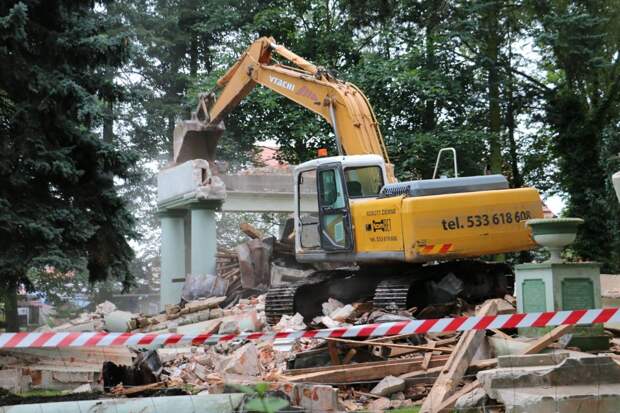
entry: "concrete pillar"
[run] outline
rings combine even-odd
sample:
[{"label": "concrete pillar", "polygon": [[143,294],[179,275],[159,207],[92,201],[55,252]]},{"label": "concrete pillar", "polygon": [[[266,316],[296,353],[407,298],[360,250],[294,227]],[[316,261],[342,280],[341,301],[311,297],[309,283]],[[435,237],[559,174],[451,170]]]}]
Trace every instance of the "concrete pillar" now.
[{"label": "concrete pillar", "polygon": [[217,248],[216,227],[215,211],[213,206],[201,205],[191,205],[191,274],[196,275],[203,275],[205,274],[216,275],[216,252]]},{"label": "concrete pillar", "polygon": [[181,298],[182,290],[185,277],[187,272],[185,262],[185,218],[186,212],[181,210],[168,210],[160,213],[161,229],[161,265],[160,288],[160,309],[163,310],[166,304],[178,304]]}]

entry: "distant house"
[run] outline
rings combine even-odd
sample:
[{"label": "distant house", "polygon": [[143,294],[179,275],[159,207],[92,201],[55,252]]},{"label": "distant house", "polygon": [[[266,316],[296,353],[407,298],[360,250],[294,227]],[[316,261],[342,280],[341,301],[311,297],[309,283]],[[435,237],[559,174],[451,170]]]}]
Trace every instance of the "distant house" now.
[{"label": "distant house", "polygon": [[26,296],[20,296],[18,300],[18,311],[19,325],[28,329],[34,328],[46,324],[51,314],[53,314],[53,306],[44,303],[40,300],[34,297]]}]

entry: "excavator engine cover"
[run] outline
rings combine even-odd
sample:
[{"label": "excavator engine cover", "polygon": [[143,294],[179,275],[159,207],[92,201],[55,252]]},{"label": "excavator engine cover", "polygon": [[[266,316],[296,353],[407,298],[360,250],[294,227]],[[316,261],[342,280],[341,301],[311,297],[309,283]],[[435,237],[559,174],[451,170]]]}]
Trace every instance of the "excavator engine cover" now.
[{"label": "excavator engine cover", "polygon": [[387,184],[382,188],[380,195],[383,198],[393,196],[405,195],[414,197],[446,194],[483,191],[508,189],[509,185],[507,179],[502,175],[485,175],[481,176],[462,177],[454,178],[431,179],[411,181]]},{"label": "excavator engine cover", "polygon": [[179,122],[175,127],[174,133],[173,150],[174,160],[175,164],[180,164],[186,161],[196,159],[203,159],[212,162],[215,160],[215,153],[217,144],[225,129],[223,121],[215,125],[210,125],[199,120],[192,119]]}]

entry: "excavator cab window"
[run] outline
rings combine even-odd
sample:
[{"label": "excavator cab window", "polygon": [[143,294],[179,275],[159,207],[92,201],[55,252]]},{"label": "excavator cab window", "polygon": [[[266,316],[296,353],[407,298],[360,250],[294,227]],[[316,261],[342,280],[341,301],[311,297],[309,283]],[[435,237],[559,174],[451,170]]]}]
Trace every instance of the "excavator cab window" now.
[{"label": "excavator cab window", "polygon": [[345,177],[349,198],[358,198],[377,197],[379,194],[384,184],[382,171],[379,166],[362,166],[360,167],[349,167],[344,170]]},{"label": "excavator cab window", "polygon": [[299,176],[298,187],[298,192],[299,196],[298,200],[299,216],[299,227],[301,247],[304,249],[320,249],[319,222],[318,196],[316,178],[316,170],[303,171]]},{"label": "excavator cab window", "polygon": [[318,179],[317,182],[319,198],[319,223],[321,247],[327,251],[335,251],[352,250],[352,232],[348,201],[347,190],[343,174],[341,163],[330,163],[319,166],[317,170]]}]

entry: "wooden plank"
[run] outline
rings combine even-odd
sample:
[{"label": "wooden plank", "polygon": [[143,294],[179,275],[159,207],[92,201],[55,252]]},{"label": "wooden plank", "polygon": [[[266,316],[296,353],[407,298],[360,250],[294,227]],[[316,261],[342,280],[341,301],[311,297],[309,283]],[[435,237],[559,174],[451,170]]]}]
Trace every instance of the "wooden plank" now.
[{"label": "wooden plank", "polygon": [[148,390],[152,390],[166,388],[167,386],[165,382],[158,382],[144,385],[140,385],[129,387],[124,387],[120,384],[112,388],[109,392],[115,395],[132,395],[141,393]]},{"label": "wooden plank", "polygon": [[[433,351],[429,351],[425,353],[423,362],[422,363],[421,367],[423,370],[427,370],[429,366],[430,361],[433,354]],[[435,341],[427,341],[427,343],[428,347],[433,348],[437,345]]]},{"label": "wooden plank", "polygon": [[[468,374],[474,374],[478,371],[497,367],[497,358],[492,359],[488,359],[473,361],[470,365],[467,371]],[[417,377],[424,376],[427,372],[430,376],[430,374],[437,374],[444,370],[443,366],[438,367],[433,367],[429,368],[426,372],[422,370],[413,371],[399,376],[399,378],[407,380],[408,379],[415,379],[411,382],[414,382]]]},{"label": "wooden plank", "polygon": [[[384,365],[374,363],[371,366],[365,365],[370,363],[350,364],[346,366],[340,366],[327,370],[292,376],[285,376],[289,382],[308,382],[330,384],[344,383],[365,382],[373,380],[379,380],[389,375],[398,376],[412,371],[413,370],[420,370],[421,360],[406,360],[400,363],[384,363]],[[434,359],[429,363],[433,367],[442,367],[445,363],[445,359]]]},{"label": "wooden plank", "polygon": [[249,237],[253,239],[262,239],[263,237],[263,233],[250,224],[248,223],[241,223],[239,226],[240,230]]},{"label": "wooden plank", "polygon": [[[571,330],[575,326],[569,325],[562,325],[564,326],[559,326],[544,336],[534,342],[531,346],[527,348],[523,354],[535,354],[539,352]],[[445,400],[443,402],[439,408],[439,411],[448,411],[452,409],[458,398],[474,390],[480,386],[479,380],[475,380],[468,384]],[[504,335],[509,339],[513,340],[513,338],[500,331],[500,336]]]},{"label": "wooden plank", "polygon": [[571,331],[575,327],[572,325],[562,325],[555,328],[551,331],[538,339],[527,348],[522,354],[535,354],[539,352],[547,347],[552,343],[564,335]]},{"label": "wooden plank", "polygon": [[342,364],[349,364],[353,357],[356,355],[357,352],[358,351],[351,347],[343,359],[342,362]]},{"label": "wooden plank", "polygon": [[339,342],[344,343],[350,346],[356,347],[365,346],[376,346],[380,347],[382,346],[392,348],[399,348],[411,350],[426,351],[432,350],[433,351],[439,351],[448,353],[453,351],[451,348],[443,347],[439,347],[431,348],[427,346],[408,345],[404,344],[390,343],[376,342],[364,341],[360,341],[337,338],[325,338],[329,342]]},{"label": "wooden plank", "polygon": [[[418,356],[414,358],[404,359],[358,363],[352,364],[345,368],[376,367],[387,366],[406,363],[417,362],[421,364],[423,357]],[[318,372],[331,372],[337,370],[344,369],[345,366],[324,366],[320,367],[313,367],[307,368],[286,370],[284,373],[289,376],[294,376]],[[450,356],[447,355],[433,356],[433,360],[440,361],[444,364]]]},{"label": "wooden plank", "polygon": [[[485,337],[486,330],[471,330],[464,333],[454,349],[443,370],[438,377],[421,407],[420,413],[431,413],[438,412],[441,405],[454,391],[459,382],[466,372],[475,354]],[[497,311],[497,304],[492,300],[487,300],[477,313],[477,316],[483,316],[494,315]]]},{"label": "wooden plank", "polygon": [[336,342],[332,341],[328,341],[328,351],[332,365],[339,365],[341,364],[339,356],[338,348],[337,347]]}]

